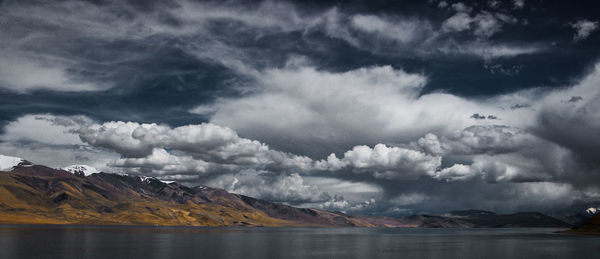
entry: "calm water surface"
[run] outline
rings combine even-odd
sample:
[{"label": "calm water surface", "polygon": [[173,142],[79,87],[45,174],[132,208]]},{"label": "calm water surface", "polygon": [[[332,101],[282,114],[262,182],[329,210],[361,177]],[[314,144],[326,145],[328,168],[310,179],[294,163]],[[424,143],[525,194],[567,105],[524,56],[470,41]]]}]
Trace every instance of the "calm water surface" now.
[{"label": "calm water surface", "polygon": [[379,229],[355,228],[195,228],[173,227],[107,227],[85,226],[24,226],[0,225],[0,258],[204,258],[391,258],[600,258],[600,237],[557,234],[551,233],[557,229]]}]

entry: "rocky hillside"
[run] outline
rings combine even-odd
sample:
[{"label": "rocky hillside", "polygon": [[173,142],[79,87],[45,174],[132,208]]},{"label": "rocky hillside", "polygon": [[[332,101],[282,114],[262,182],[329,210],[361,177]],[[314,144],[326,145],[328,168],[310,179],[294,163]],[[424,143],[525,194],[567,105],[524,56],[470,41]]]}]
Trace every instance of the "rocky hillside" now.
[{"label": "rocky hillside", "polygon": [[43,166],[22,163],[9,172],[0,172],[0,223],[84,224],[182,225],[197,226],[337,226],[394,227],[404,226],[402,221],[390,218],[356,217],[337,212],[332,212],[314,209],[303,209],[269,202],[231,193],[221,189],[202,186],[189,187],[174,183],[166,183],[156,179],[103,173],[97,173],[86,176]]},{"label": "rocky hillside", "polygon": [[573,228],[564,232],[564,233],[579,234],[581,234],[600,235],[600,214],[596,214],[591,218],[585,222],[581,225]]},{"label": "rocky hillside", "polygon": [[0,224],[49,224],[152,225],[219,226],[293,226],[360,227],[425,227],[448,228],[491,227],[562,227],[568,224],[539,213],[524,213],[508,215],[497,215],[491,212],[473,211],[453,212],[442,216],[424,215],[415,215],[403,218],[377,217],[353,215],[316,209],[300,208],[270,202],[228,192],[222,189],[203,186],[190,187],[174,182],[165,182],[151,178],[104,173],[95,171],[81,165],[62,169],[55,169],[39,165],[34,165],[24,160],[15,161],[14,165],[0,173]]}]

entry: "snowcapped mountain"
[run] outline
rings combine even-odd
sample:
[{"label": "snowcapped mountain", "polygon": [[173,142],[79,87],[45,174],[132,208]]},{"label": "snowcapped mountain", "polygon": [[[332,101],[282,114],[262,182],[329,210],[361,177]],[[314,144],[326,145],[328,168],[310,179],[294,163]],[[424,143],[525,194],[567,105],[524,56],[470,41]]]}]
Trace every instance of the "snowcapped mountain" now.
[{"label": "snowcapped mountain", "polygon": [[586,210],[586,211],[588,214],[593,215],[600,213],[600,210],[597,208],[591,207]]},{"label": "snowcapped mountain", "polygon": [[0,171],[11,171],[13,168],[14,167],[24,162],[25,162],[25,160],[21,158],[9,156],[1,155],[0,153]]},{"label": "snowcapped mountain", "polygon": [[[476,227],[567,227],[569,224],[542,214],[533,212],[509,214],[505,215],[480,210],[454,211],[445,216],[417,215],[401,218],[361,216],[309,208],[298,208],[227,192],[226,190],[204,186],[189,187],[175,182],[163,181],[156,178],[106,173],[86,165],[72,165],[60,170],[41,165],[33,165],[22,159],[9,159],[2,156],[3,161],[9,161],[8,165],[15,167],[10,171],[0,173],[0,220],[5,223],[58,224],[109,224],[215,226],[294,226],[387,227],[451,227],[455,228]],[[59,210],[55,208],[77,208]]]},{"label": "snowcapped mountain", "polygon": [[40,165],[16,166],[12,171],[0,173],[0,217],[1,223],[38,224],[132,225],[231,226],[288,226],[393,227],[406,225],[402,219],[351,216],[346,214],[315,209],[298,208],[231,193],[221,189],[202,186],[190,187],[175,183],[167,184],[153,178],[105,173],[97,173],[83,177],[81,173],[90,172],[87,167],[77,166],[68,167],[76,174]]},{"label": "snowcapped mountain", "polygon": [[145,183],[150,183],[154,181],[158,181],[162,183],[169,184],[176,182],[174,181],[165,181],[155,178],[156,177],[139,176],[140,180]]},{"label": "snowcapped mountain", "polygon": [[62,168],[64,170],[72,173],[76,175],[79,175],[88,176],[95,173],[100,173],[100,171],[93,167],[86,165],[72,165],[70,166],[69,166]]},{"label": "snowcapped mountain", "polygon": [[[76,175],[83,176],[88,176],[96,173],[100,173],[102,172],[94,167],[87,165],[71,165],[63,168],[58,168],[69,172]],[[168,184],[175,182],[173,181],[166,181],[160,180],[154,177],[139,176],[140,180],[145,183],[151,183],[152,181],[156,181]]]}]

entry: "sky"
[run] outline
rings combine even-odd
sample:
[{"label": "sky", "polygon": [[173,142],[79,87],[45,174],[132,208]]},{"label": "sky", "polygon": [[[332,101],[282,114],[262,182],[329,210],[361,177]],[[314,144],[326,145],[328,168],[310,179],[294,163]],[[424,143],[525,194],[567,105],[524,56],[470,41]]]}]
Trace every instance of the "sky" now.
[{"label": "sky", "polygon": [[38,164],[60,168],[75,164],[87,164],[105,172],[149,176],[190,185],[205,185],[275,202],[360,214],[398,216],[416,213],[437,213],[465,209],[481,209],[504,213],[520,211],[559,212],[600,204],[600,20],[597,1],[516,0],[512,1],[213,1],[172,0],[162,1],[61,1],[5,0],[0,4],[0,154],[21,157]]}]

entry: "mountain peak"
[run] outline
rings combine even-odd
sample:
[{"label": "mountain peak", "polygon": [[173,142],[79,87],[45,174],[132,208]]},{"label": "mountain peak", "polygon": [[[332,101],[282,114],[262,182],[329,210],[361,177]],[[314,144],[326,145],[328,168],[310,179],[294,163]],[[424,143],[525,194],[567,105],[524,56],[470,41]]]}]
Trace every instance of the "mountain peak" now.
[{"label": "mountain peak", "polygon": [[99,170],[91,166],[87,165],[71,165],[63,168],[61,169],[67,171],[76,175],[84,176],[88,176],[100,172]]},{"label": "mountain peak", "polygon": [[177,183],[174,181],[167,181],[161,180],[155,177],[139,176],[138,176],[140,179],[140,181],[150,184],[152,184],[154,182],[158,182],[166,184],[168,184]]},{"label": "mountain peak", "polygon": [[18,157],[7,156],[3,155],[0,154],[0,171],[9,171],[13,170],[13,168],[22,164],[30,164],[30,163],[23,159]]}]

